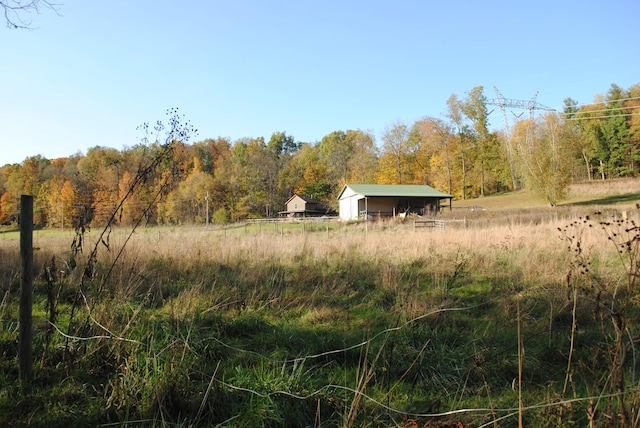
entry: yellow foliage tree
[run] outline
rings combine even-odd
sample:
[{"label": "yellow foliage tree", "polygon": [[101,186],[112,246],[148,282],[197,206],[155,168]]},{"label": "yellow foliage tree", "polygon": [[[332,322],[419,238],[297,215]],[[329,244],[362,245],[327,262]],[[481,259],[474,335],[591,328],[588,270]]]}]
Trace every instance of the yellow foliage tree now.
[{"label": "yellow foliage tree", "polygon": [[64,225],[68,224],[72,226],[75,226],[78,220],[80,202],[78,199],[78,192],[72,181],[67,179],[64,183],[60,191],[60,197],[59,199],[62,205],[63,212],[62,216]]}]

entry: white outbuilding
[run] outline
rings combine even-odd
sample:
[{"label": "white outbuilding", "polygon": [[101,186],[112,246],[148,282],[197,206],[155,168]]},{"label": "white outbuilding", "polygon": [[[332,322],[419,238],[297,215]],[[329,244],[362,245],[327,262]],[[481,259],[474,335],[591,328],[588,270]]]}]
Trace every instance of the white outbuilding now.
[{"label": "white outbuilding", "polygon": [[437,214],[443,208],[442,201],[448,202],[450,210],[453,196],[441,192],[427,185],[393,185],[371,184],[346,184],[338,196],[339,206],[339,216],[341,221],[364,219],[390,218],[400,214],[412,213],[423,215]]}]

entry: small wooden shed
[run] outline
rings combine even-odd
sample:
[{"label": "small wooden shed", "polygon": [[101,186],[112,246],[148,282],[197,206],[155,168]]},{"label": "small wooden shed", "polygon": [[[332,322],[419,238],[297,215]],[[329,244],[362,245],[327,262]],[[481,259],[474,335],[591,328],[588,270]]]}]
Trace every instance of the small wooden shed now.
[{"label": "small wooden shed", "polygon": [[339,195],[339,218],[344,221],[363,219],[388,218],[407,212],[423,215],[436,214],[443,208],[442,201],[448,202],[450,210],[453,196],[441,192],[427,185],[392,185],[370,184],[346,184]]},{"label": "small wooden shed", "polygon": [[329,206],[305,195],[295,194],[289,198],[285,204],[287,209],[278,213],[282,216],[295,217],[316,217],[326,215],[336,215],[335,210]]}]

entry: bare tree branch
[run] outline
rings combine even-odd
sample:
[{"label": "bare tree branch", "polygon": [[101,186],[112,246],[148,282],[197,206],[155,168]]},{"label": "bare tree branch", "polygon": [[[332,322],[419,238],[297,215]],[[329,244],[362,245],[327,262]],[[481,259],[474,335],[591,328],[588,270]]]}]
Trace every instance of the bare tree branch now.
[{"label": "bare tree branch", "polygon": [[26,19],[24,16],[34,12],[38,14],[44,9],[49,9],[58,14],[61,4],[53,3],[48,0],[0,0],[0,6],[4,13],[6,24],[9,29],[32,29],[31,21]]}]

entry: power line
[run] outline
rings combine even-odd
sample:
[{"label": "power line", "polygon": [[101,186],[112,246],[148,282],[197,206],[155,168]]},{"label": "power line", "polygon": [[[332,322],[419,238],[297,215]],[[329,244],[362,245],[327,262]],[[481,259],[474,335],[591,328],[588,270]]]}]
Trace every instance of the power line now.
[{"label": "power line", "polygon": [[[593,116],[584,116],[576,117],[581,113],[593,113],[610,112],[618,110],[631,110],[640,109],[640,105],[638,106],[618,107],[614,107],[606,109],[593,110],[583,111],[579,110],[572,112],[561,112],[557,111],[551,112],[561,116],[575,116],[566,119],[569,120],[574,120],[605,119],[609,118],[622,117],[629,117],[636,116],[640,115],[640,112],[624,113],[614,113],[605,115]],[[496,115],[496,113],[489,114],[489,116]],[[635,99],[640,99],[640,98],[633,98]]]},{"label": "power line", "polygon": [[[575,117],[565,118],[565,120],[576,121],[584,120],[599,119],[606,119],[620,117],[631,117],[640,116],[640,112],[636,112],[632,113],[625,113],[605,115],[595,116],[591,116]],[[575,113],[570,113],[550,112],[554,114],[561,116],[568,116],[572,114],[577,114]],[[498,114],[494,113],[489,116],[494,116]]]},{"label": "power line", "polygon": [[[565,119],[574,121],[579,120],[602,119],[612,118],[619,117],[623,117],[640,116],[640,113],[635,112],[637,113],[625,113],[609,115],[594,116],[580,117],[573,117]],[[562,114],[567,116],[567,113]]]},{"label": "power line", "polygon": [[631,101],[629,100],[640,100],[640,96],[636,97],[634,97],[624,98],[612,100],[607,101],[607,100],[601,102],[585,103],[581,103],[578,108],[591,105],[600,105],[605,104],[608,102]]},{"label": "power line", "polygon": [[609,112],[617,110],[630,110],[640,108],[640,105],[636,106],[620,107],[613,107],[604,109],[594,110],[584,110],[578,109],[577,111],[567,112],[562,112],[559,114],[569,115],[573,114],[586,113],[590,113]]}]

